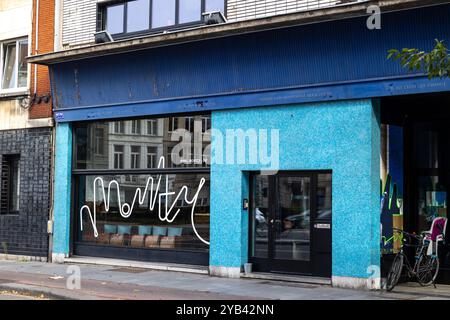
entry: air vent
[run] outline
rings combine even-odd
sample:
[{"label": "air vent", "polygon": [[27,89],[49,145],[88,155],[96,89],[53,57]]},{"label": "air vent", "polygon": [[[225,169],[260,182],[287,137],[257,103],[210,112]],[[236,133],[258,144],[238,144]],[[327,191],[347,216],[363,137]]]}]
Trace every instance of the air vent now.
[{"label": "air vent", "polygon": [[114,42],[114,40],[109,32],[105,30],[97,32],[94,34],[95,38],[95,43],[99,44],[104,43]]},{"label": "air vent", "polygon": [[203,20],[206,25],[209,25],[222,24],[227,22],[227,20],[221,11],[216,11],[212,12],[207,12],[203,13]]}]

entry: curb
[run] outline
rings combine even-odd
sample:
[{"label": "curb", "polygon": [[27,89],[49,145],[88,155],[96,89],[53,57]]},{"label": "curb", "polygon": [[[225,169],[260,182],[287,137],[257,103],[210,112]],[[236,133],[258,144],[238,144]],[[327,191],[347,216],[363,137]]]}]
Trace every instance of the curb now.
[{"label": "curb", "polygon": [[43,299],[56,300],[104,300],[105,297],[93,295],[94,294],[77,294],[77,292],[67,292],[68,290],[64,289],[47,287],[28,284],[21,284],[10,282],[12,283],[4,283],[0,284],[0,291],[5,291],[9,293],[13,291],[21,295],[39,298],[39,296],[43,296]]}]

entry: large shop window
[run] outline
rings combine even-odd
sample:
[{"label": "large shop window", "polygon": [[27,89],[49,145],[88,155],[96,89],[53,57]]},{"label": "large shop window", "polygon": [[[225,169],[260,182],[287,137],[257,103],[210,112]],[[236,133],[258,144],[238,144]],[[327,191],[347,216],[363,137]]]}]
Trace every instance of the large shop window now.
[{"label": "large shop window", "polygon": [[202,24],[202,13],[208,12],[219,11],[225,14],[225,0],[134,0],[130,1],[114,2],[108,5],[100,5],[99,10],[99,16],[98,29],[109,31],[113,36],[118,37],[125,36],[129,34],[144,33],[154,30],[162,30],[171,29],[198,24]]},{"label": "large shop window", "polygon": [[0,85],[0,90],[22,89],[27,88],[28,72],[28,66],[25,59],[28,54],[28,39],[19,39],[10,41],[0,42],[0,76],[1,80]]},{"label": "large shop window", "polygon": [[[76,225],[75,244],[112,248],[117,248],[145,251],[153,250],[180,252],[203,252],[207,254],[209,250],[210,189],[209,156],[210,132],[205,130],[205,124],[210,122],[209,114],[200,116],[124,120],[120,121],[80,123],[74,126],[74,174],[76,183],[75,198]],[[173,128],[174,118],[178,124],[177,129]]]}]

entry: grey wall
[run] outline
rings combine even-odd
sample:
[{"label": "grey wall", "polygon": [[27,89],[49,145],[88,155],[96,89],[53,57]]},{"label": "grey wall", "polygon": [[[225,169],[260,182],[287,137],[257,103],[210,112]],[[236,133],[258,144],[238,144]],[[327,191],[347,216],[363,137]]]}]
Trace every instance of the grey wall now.
[{"label": "grey wall", "polygon": [[0,162],[4,154],[20,154],[20,210],[18,215],[0,215],[0,253],[20,255],[46,257],[48,253],[48,244],[47,225],[50,207],[51,150],[52,128],[39,128],[31,129],[0,131]]}]

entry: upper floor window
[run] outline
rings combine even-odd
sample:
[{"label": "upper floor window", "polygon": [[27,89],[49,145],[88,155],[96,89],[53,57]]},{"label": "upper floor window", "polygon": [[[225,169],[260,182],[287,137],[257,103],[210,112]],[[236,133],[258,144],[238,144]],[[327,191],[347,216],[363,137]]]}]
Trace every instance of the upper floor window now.
[{"label": "upper floor window", "polygon": [[119,37],[128,34],[147,32],[160,29],[170,29],[193,24],[200,24],[202,21],[202,13],[207,12],[218,11],[225,12],[225,0],[134,0],[104,5],[100,9],[102,20],[98,27],[105,29],[111,34]]},{"label": "upper floor window", "polygon": [[5,90],[27,88],[28,76],[28,66],[25,59],[28,54],[28,39],[17,39],[19,40],[0,42],[0,76],[1,80],[0,85],[0,89]]},{"label": "upper floor window", "polygon": [[125,123],[122,121],[116,121],[118,122],[114,122],[113,127],[114,133],[119,134],[121,134],[125,133]]},{"label": "upper floor window", "polygon": [[141,121],[139,120],[132,120],[131,123],[131,134],[141,135]]}]

